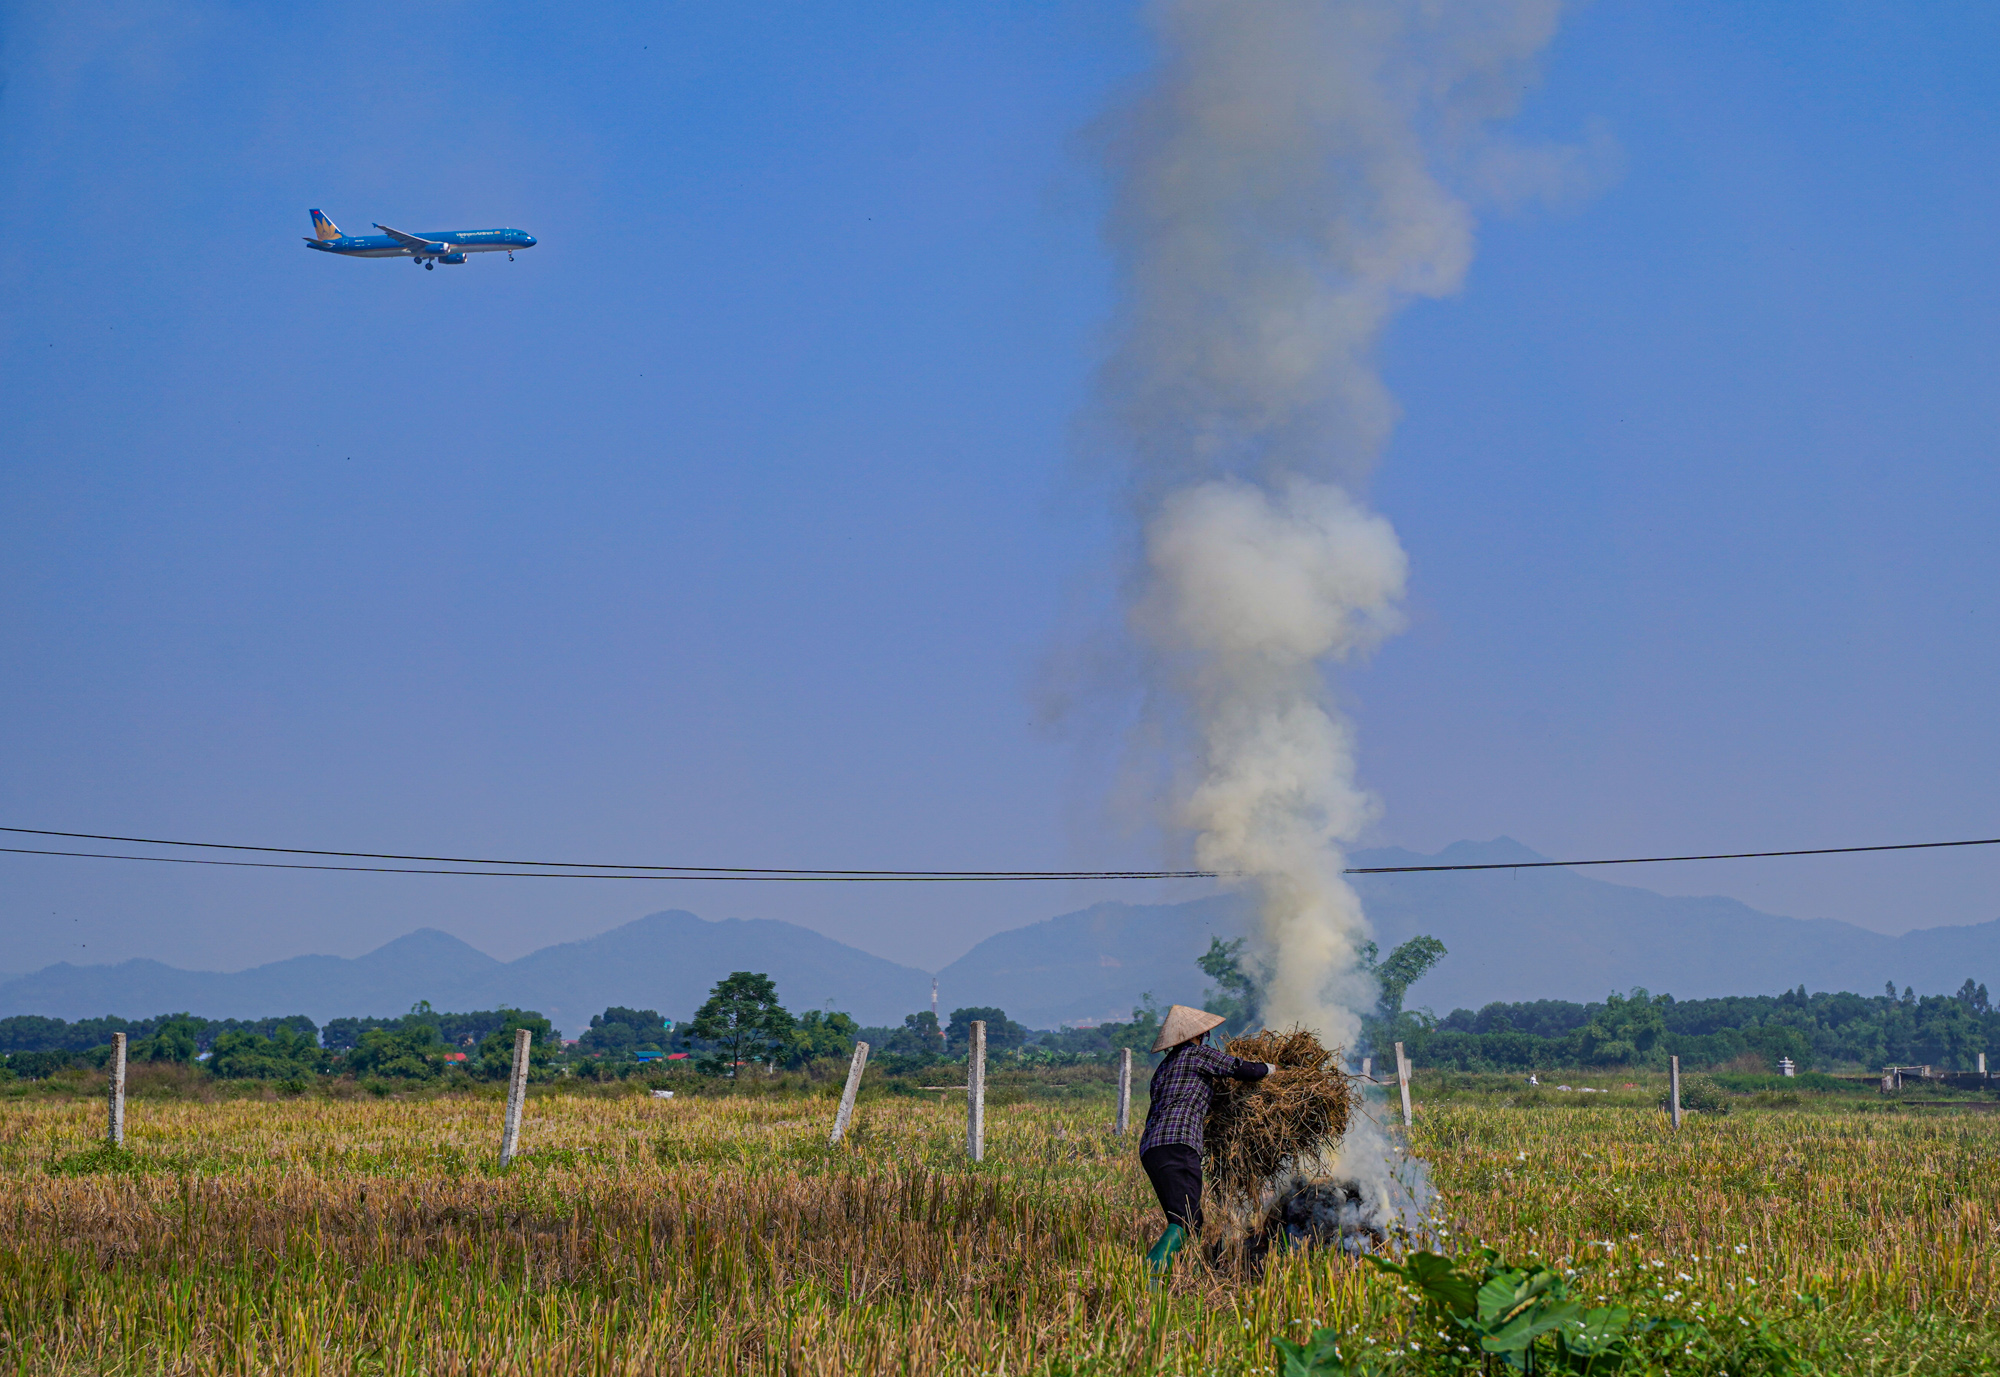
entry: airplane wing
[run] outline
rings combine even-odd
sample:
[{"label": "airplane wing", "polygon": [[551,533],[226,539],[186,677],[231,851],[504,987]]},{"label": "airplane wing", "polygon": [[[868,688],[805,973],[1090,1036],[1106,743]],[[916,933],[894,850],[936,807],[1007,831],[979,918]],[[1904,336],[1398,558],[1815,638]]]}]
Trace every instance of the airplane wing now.
[{"label": "airplane wing", "polygon": [[410,248],[430,249],[435,243],[378,223],[373,226],[380,230],[404,246]]}]

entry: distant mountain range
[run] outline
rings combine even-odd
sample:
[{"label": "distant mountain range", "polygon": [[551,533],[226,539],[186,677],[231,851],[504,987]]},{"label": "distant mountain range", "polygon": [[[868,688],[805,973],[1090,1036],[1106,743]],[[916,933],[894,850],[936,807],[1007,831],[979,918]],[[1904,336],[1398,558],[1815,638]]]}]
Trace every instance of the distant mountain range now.
[{"label": "distant mountain range", "polygon": [[[1802,920],[1766,914],[1729,898],[1667,896],[1560,868],[1354,877],[1384,950],[1422,931],[1445,940],[1452,954],[1411,991],[1411,1003],[1442,1011],[1500,1000],[1551,998],[1590,1000],[1638,985],[1682,999],[1777,992],[1803,984],[1810,990],[1878,993],[1888,981],[1926,993],[1951,993],[1968,978],[2000,984],[2000,921],[1917,930],[1893,937],[1829,919]],[[1478,864],[1547,859],[1509,838],[1487,843],[1459,842],[1434,857],[1393,849],[1355,854],[1358,865]]]},{"label": "distant mountain range", "polygon": [[[1967,977],[2000,985],[2000,921],[1914,931],[1895,938],[1831,920],[1800,920],[1765,914],[1727,897],[1672,897],[1559,868],[1353,877],[1383,952],[1421,932],[1441,938],[1450,954],[1410,992],[1409,1003],[1442,1012],[1494,1002],[1556,998],[1587,1002],[1640,985],[1681,998],[1774,993],[1794,987],[1876,993],[1890,980],[1930,994],[1955,991]],[[1165,1002],[1198,1000],[1207,983],[1193,963],[1213,935],[1228,939],[1251,932],[1254,916],[1243,896],[1229,894],[1166,907],[1108,903],[988,938],[939,974],[947,1004],[994,1004],[1036,1027],[1079,1018],[1123,1018],[1146,991]],[[1509,864],[1547,859],[1509,838],[1485,843],[1460,842],[1431,857],[1395,848],[1353,853],[1354,866]]]},{"label": "distant mountain range", "polygon": [[228,974],[184,971],[149,959],[99,967],[59,964],[0,985],[0,1014],[33,1013],[72,1019],[110,1013],[131,1017],[183,1010],[213,1018],[303,1013],[320,1023],[337,1016],[397,1016],[423,998],[439,1009],[466,1010],[508,1006],[538,1009],[573,1037],[610,1004],[655,1009],[677,1017],[691,1016],[715,982],[736,969],[770,973],[787,1005],[797,1011],[820,1006],[827,1000],[867,1021],[885,1021],[929,1004],[930,977],[793,924],[766,920],[710,922],[678,910],[646,917],[581,941],[552,946],[504,963],[437,929],[418,930],[358,958],[298,957]]},{"label": "distant mountain range", "polygon": [[[892,1023],[928,1005],[930,976],[792,924],[766,920],[713,922],[672,910],[504,963],[441,931],[419,930],[356,959],[308,955],[233,973],[190,972],[143,959],[103,967],[60,964],[0,983],[0,1015],[32,1013],[72,1019],[109,1014],[136,1018],[181,1009],[210,1017],[393,1015],[422,998],[441,1009],[538,1008],[572,1036],[607,1005],[622,1004],[689,1016],[720,977],[741,968],[767,972],[794,1011],[833,1005],[867,1024]],[[1952,992],[1968,977],[2000,985],[2000,921],[1885,936],[1842,923],[1771,916],[1730,899],[1669,897],[1560,868],[1354,877],[1384,951],[1420,932],[1442,938],[1451,954],[1410,993],[1410,1002],[1439,1010],[1542,997],[1589,1001],[1638,984],[1682,998],[1769,993],[1795,987],[1875,993],[1888,981],[1926,993]],[[941,1009],[992,1004],[1031,1026],[1124,1018],[1146,992],[1165,1002],[1198,1002],[1207,983],[1194,963],[1213,937],[1249,934],[1254,916],[1243,895],[1222,894],[1174,905],[1102,904],[990,937],[938,973]],[[1489,843],[1460,842],[1432,858],[1397,849],[1354,853],[1356,865],[1503,864],[1544,859],[1504,837]]]}]

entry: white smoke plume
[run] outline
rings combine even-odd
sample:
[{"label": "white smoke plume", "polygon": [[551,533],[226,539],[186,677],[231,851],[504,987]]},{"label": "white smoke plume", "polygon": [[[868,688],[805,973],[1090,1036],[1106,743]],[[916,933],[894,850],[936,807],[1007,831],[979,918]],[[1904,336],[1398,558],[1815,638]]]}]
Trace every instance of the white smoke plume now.
[{"label": "white smoke plume", "polygon": [[1356,1118],[1337,1147],[1330,1143],[1287,1164],[1253,1202],[1224,1202],[1226,1225],[1239,1237],[1263,1232],[1274,1242],[1280,1229],[1295,1244],[1334,1246],[1350,1252],[1376,1252],[1393,1242],[1406,1246],[1437,1247],[1445,1241],[1438,1193],[1431,1182],[1427,1165],[1365,1113]]},{"label": "white smoke plume", "polygon": [[1373,817],[1373,802],[1357,781],[1352,729],[1329,695],[1327,668],[1366,651],[1396,629],[1407,561],[1389,522],[1365,508],[1359,486],[1387,440],[1397,413],[1373,361],[1381,330],[1409,300],[1459,289],[1473,253],[1473,215],[1457,187],[1548,177],[1548,160],[1498,144],[1491,123],[1510,113],[1557,23],[1557,0],[1162,0],[1152,11],[1162,59],[1152,78],[1101,131],[1113,194],[1106,229],[1122,285],[1114,348],[1101,377],[1102,416],[1127,456],[1143,551],[1131,619],[1183,735],[1186,775],[1176,803],[1204,868],[1245,872],[1260,898],[1267,1021],[1351,1046],[1370,990],[1355,969],[1366,926],[1357,895],[1341,878],[1342,850]]},{"label": "white smoke plume", "polygon": [[1137,619],[1172,670],[1197,735],[1193,778],[1180,810],[1196,835],[1196,860],[1204,868],[1251,871],[1259,888],[1266,961],[1263,1017],[1273,1027],[1301,1023],[1350,1046],[1357,1027],[1333,988],[1365,933],[1358,897],[1339,875],[1340,855],[1330,843],[1356,833],[1370,816],[1371,802],[1355,783],[1351,728],[1325,701],[1320,664],[1366,647],[1395,627],[1393,606],[1403,587],[1404,555],[1387,520],[1364,511],[1339,487],[1290,476],[1274,489],[1231,478],[1168,493],[1146,527],[1148,587]]}]

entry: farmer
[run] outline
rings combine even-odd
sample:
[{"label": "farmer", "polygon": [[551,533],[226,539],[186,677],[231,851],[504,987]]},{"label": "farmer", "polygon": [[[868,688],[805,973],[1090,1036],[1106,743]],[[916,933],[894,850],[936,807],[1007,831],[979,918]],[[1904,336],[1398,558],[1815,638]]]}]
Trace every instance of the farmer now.
[{"label": "farmer", "polygon": [[1156,1193],[1168,1225],[1146,1257],[1155,1277],[1167,1272],[1190,1231],[1199,1231],[1202,1221],[1202,1165],[1205,1119],[1217,1080],[1226,1077],[1252,1081],[1262,1079],[1274,1069],[1270,1064],[1239,1059],[1205,1045],[1206,1034],[1226,1021],[1222,1016],[1175,1003],[1169,1010],[1151,1051],[1166,1053],[1151,1078],[1148,1116],[1140,1145],[1141,1163]]}]

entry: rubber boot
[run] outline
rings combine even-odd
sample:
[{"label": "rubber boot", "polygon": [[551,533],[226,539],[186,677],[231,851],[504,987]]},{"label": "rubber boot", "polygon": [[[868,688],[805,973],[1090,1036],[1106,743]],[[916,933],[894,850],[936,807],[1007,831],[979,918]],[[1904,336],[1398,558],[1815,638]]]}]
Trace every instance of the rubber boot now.
[{"label": "rubber boot", "polygon": [[1186,1231],[1180,1223],[1171,1223],[1146,1255],[1152,1287],[1156,1288],[1171,1269],[1173,1257],[1185,1245]]}]

